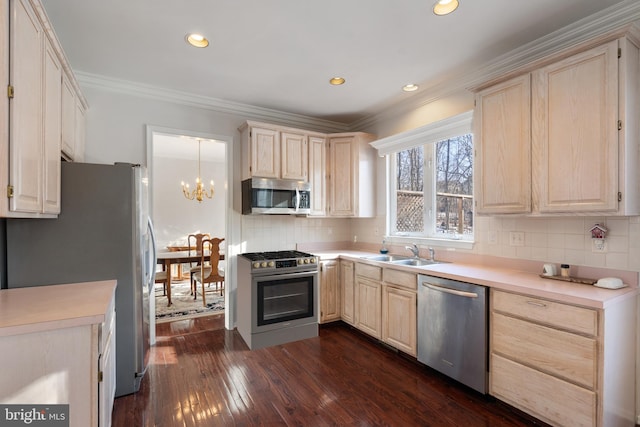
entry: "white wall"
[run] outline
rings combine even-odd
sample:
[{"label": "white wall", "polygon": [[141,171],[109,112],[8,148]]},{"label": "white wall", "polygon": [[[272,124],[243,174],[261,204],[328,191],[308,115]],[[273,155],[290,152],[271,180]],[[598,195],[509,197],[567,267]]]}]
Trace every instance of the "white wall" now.
[{"label": "white wall", "polygon": [[208,233],[213,237],[225,237],[225,231],[226,205],[224,196],[225,166],[222,162],[201,161],[202,178],[208,187],[209,180],[213,180],[215,184],[215,193],[212,199],[206,199],[201,202],[185,199],[180,184],[182,180],[189,182],[192,189],[195,185],[195,178],[197,174],[197,167],[193,160],[154,157],[153,162],[154,173],[151,185],[153,193],[153,218],[158,247],[160,249],[170,245],[186,245],[187,236],[197,232]]}]

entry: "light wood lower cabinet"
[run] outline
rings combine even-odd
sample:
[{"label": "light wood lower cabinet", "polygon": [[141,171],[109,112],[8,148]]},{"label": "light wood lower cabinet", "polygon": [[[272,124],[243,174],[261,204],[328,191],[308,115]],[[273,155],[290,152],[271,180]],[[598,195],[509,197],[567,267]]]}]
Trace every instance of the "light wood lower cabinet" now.
[{"label": "light wood lower cabinet", "polygon": [[319,288],[320,292],[320,323],[324,323],[340,319],[341,307],[341,294],[339,278],[339,260],[326,260],[320,262],[320,284]]},{"label": "light wood lower cabinet", "polygon": [[352,325],[355,325],[355,287],[354,264],[352,261],[341,260],[339,270],[341,293],[341,319],[345,322]]},{"label": "light wood lower cabinet", "polygon": [[403,271],[385,268],[383,272],[382,313],[382,341],[412,356],[417,356],[417,275]]},{"label": "light wood lower cabinet", "polygon": [[[115,298],[112,297],[102,323],[86,324],[42,330],[5,336],[0,333],[0,353],[5,363],[5,369],[0,370],[0,402],[7,404],[69,404],[69,425],[73,427],[100,426],[109,427],[111,423],[115,391],[115,377],[116,373],[115,356]],[[53,323],[73,325],[79,323],[74,318],[67,319],[54,319]],[[77,302],[82,303],[81,297]]]},{"label": "light wood lower cabinet", "polygon": [[362,263],[355,263],[355,280],[356,290],[355,299],[356,303],[355,312],[355,326],[371,336],[380,339],[382,322],[381,315],[381,304],[382,300],[381,289],[382,268]]},{"label": "light wood lower cabinet", "polygon": [[490,394],[552,425],[565,426],[633,426],[635,407],[635,377],[629,373],[635,372],[635,300],[631,299],[609,306],[604,311],[491,289],[490,323]]}]

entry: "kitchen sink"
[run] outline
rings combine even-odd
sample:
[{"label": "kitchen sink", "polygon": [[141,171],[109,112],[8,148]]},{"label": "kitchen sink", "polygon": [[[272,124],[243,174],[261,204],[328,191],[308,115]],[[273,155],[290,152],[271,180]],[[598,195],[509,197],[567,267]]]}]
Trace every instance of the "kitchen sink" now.
[{"label": "kitchen sink", "polygon": [[409,257],[400,255],[382,254],[380,255],[370,256],[366,256],[362,258],[364,259],[374,261],[391,262],[406,261],[410,259]]},{"label": "kitchen sink", "polygon": [[438,264],[443,263],[443,261],[430,260],[421,258],[410,258],[406,259],[391,261],[392,264],[402,265],[417,266],[424,266]]}]

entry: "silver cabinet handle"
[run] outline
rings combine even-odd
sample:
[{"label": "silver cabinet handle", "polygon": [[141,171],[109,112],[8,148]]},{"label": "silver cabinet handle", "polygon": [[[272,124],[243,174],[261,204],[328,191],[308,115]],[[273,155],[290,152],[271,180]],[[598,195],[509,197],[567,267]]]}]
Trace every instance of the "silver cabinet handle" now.
[{"label": "silver cabinet handle", "polygon": [[478,294],[476,293],[457,290],[446,287],[444,287],[437,285],[427,283],[423,283],[423,285],[430,289],[459,296],[470,298],[477,298]]}]

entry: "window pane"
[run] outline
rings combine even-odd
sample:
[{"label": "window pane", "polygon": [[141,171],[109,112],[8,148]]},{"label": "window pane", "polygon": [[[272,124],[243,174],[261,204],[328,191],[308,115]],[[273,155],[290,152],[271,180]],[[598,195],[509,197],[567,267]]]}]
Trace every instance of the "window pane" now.
[{"label": "window pane", "polygon": [[436,221],[436,229],[438,233],[457,234],[473,234],[473,174],[472,163],[473,155],[472,134],[468,134],[441,141],[436,144],[436,204],[437,208]]},{"label": "window pane", "polygon": [[424,151],[422,146],[396,153],[396,231],[401,232],[417,232],[422,233],[424,230],[424,195],[423,191],[424,167]]}]

